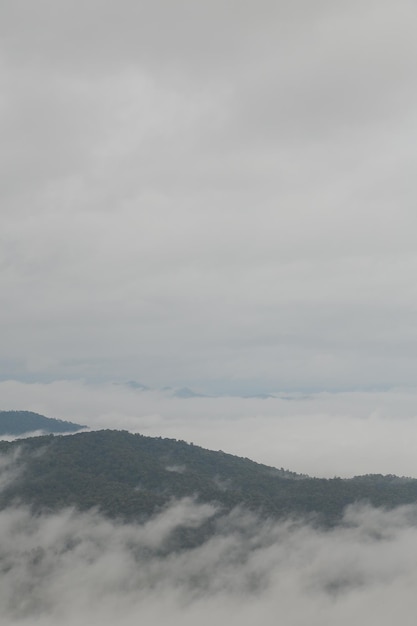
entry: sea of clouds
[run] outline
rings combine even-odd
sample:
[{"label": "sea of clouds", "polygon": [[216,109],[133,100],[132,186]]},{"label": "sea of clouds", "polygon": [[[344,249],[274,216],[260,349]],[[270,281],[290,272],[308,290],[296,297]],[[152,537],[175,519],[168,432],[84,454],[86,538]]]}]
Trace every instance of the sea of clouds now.
[{"label": "sea of clouds", "polygon": [[188,499],[174,503],[153,520],[143,524],[125,524],[105,519],[96,512],[80,514],[71,509],[52,515],[32,516],[26,508],[8,509],[0,513],[0,598],[2,622],[5,626],[72,626],[82,624],[132,626],[139,623],[207,626],[212,623],[282,625],[343,626],[354,623],[372,626],[391,626],[397,619],[407,626],[415,623],[417,572],[416,564],[417,546],[417,507],[407,507],[388,512],[365,507],[348,509],[342,525],[330,531],[319,530],[299,521],[274,522],[237,510],[217,520],[217,533],[201,545],[192,549],[168,553],[164,548],[171,533],[180,525],[196,526],[216,513],[212,506],[200,506]]},{"label": "sea of clouds", "polygon": [[[415,624],[417,573],[417,507],[409,506],[387,511],[364,506],[349,507],[340,526],[326,531],[300,519],[277,522],[237,509],[224,516],[211,505],[200,505],[190,499],[175,501],[150,521],[136,524],[106,519],[97,511],[80,513],[73,509],[37,515],[18,505],[0,512],[0,589],[1,623],[7,626],[72,626],[81,624],[130,626],[139,623],[185,625],[221,623],[299,626],[307,623],[313,626],[360,624],[387,626],[400,618],[403,625]],[[122,385],[93,385],[65,381],[48,384],[27,384],[11,381],[0,383],[3,406],[10,409],[29,408],[52,417],[73,420],[93,428],[123,428],[133,432],[177,438],[314,475],[353,475],[369,471],[417,476],[414,454],[416,441],[415,390],[369,393],[319,394],[270,398],[176,398],[169,392],[136,390]],[[197,547],[173,551],[171,539],[179,527],[197,527],[211,518],[215,521],[216,532]],[[0,460],[0,489],[17,479],[15,457],[3,456]]]},{"label": "sea of clouds", "polygon": [[307,395],[282,395],[275,398],[207,397],[183,398],[173,397],[172,391],[138,390],[125,385],[105,384],[92,385],[77,381],[59,381],[48,384],[38,383],[29,384],[16,381],[0,381],[0,395],[3,409],[33,410],[47,416],[76,422],[94,429],[122,429],[147,435],[181,439],[211,449],[220,450],[249,458],[269,465],[315,476],[332,477],[336,475],[344,477],[368,473],[394,474],[417,477],[417,389],[401,389],[382,392],[318,393]]}]

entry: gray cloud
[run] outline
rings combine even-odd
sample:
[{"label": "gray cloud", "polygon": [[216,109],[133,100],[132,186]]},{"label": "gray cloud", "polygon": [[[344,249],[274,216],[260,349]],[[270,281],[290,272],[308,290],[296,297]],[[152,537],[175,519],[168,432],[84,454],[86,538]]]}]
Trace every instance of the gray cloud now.
[{"label": "gray cloud", "polygon": [[64,626],[87,621],[92,624],[110,624],[116,622],[127,626],[140,620],[162,625],[168,621],[173,624],[212,623],[213,619],[251,625],[256,619],[267,625],[276,623],[277,617],[288,622],[330,623],[347,624],[357,621],[369,624],[391,624],[394,617],[401,616],[402,623],[411,624],[414,617],[415,560],[412,554],[416,546],[415,507],[386,512],[365,508],[352,508],[347,511],[343,526],[327,532],[316,530],[300,522],[272,523],[239,510],[218,519],[216,534],[197,548],[164,555],[161,551],[170,531],[187,522],[191,513],[198,524],[213,513],[188,501],[177,503],[159,515],[154,524],[125,525],[103,519],[96,513],[79,514],[71,510],[55,515],[31,517],[25,509],[10,509],[0,513],[0,526],[2,533],[0,588],[3,621],[7,625],[36,623],[48,626],[59,620]]},{"label": "gray cloud", "polygon": [[0,315],[3,332],[0,377],[39,380],[83,377],[93,380],[139,378],[153,385],[202,383],[218,389],[237,380],[248,387],[341,389],[415,384],[415,215],[414,164],[416,91],[413,78],[416,45],[413,27],[416,9],[410,2],[351,2],[348,6],[300,1],[291,3],[181,2],[30,2],[3,2],[0,12],[2,170],[6,176],[1,193],[0,285],[4,302]]}]

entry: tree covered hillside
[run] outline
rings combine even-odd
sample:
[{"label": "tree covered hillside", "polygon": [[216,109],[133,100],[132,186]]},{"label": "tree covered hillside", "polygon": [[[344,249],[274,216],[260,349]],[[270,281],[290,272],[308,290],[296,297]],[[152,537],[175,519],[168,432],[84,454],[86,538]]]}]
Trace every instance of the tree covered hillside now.
[{"label": "tree covered hillside", "polygon": [[30,503],[35,510],[54,510],[71,505],[81,510],[97,507],[106,515],[128,519],[145,519],[175,498],[191,496],[202,502],[216,503],[222,510],[229,510],[238,505],[273,517],[314,516],[323,523],[332,524],[338,522],[346,505],[359,501],[365,501],[377,506],[391,507],[417,501],[417,480],[400,478],[393,476],[368,476],[349,479],[325,479],[311,478],[260,464],[222,452],[211,451],[180,441],[136,435],[121,431],[99,431],[80,433],[67,437],[49,435],[12,442],[0,442],[0,454],[13,455],[16,478],[0,493],[0,506],[4,507],[14,502]]},{"label": "tree covered hillside", "polygon": [[45,417],[45,416],[29,411],[0,411],[0,435],[20,435],[36,431],[42,431],[48,433],[55,433],[74,432],[86,427],[85,426],[67,421]]}]

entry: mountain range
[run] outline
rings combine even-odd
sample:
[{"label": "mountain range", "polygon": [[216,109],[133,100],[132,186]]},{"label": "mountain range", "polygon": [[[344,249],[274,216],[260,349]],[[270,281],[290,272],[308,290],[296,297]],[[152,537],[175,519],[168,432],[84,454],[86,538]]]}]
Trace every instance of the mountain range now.
[{"label": "mountain range", "polygon": [[331,526],[340,522],[346,506],[359,502],[366,502],[376,507],[390,508],[417,502],[417,479],[387,475],[366,475],[347,479],[335,478],[329,479],[308,477],[282,468],[278,469],[220,451],[213,451],[179,440],[145,436],[124,431],[104,430],[77,433],[69,436],[47,435],[0,443],[0,452],[4,474],[0,494],[0,509],[17,502],[28,505],[35,511],[54,511],[70,506],[83,511],[95,508],[108,516],[125,520],[144,520],[166,507],[172,500],[190,497],[199,502],[212,503],[222,512],[241,507],[271,518],[307,518],[320,525]]}]

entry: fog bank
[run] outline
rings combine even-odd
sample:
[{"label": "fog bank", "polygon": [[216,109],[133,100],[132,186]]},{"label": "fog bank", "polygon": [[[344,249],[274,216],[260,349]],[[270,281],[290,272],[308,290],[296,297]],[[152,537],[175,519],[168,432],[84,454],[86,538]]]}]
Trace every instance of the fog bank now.
[{"label": "fog bank", "polygon": [[60,381],[48,384],[26,384],[14,381],[0,382],[0,392],[3,409],[28,409],[53,417],[85,424],[93,428],[110,428],[123,429],[148,435],[182,439],[214,450],[218,449],[271,465],[317,476],[350,476],[367,473],[388,473],[417,477],[417,461],[415,453],[417,446],[417,391],[413,389],[401,389],[384,392],[320,393],[303,396],[283,394],[276,398],[200,397],[185,399],[172,396],[172,392],[136,390],[126,386],[109,384],[90,385],[75,381]]},{"label": "fog bank", "polygon": [[125,626],[141,623],[181,625],[223,623],[250,625],[259,622],[268,626],[278,623],[322,625],[364,623],[370,626],[387,626],[399,619],[406,625],[414,623],[417,608],[415,554],[417,550],[417,508],[407,507],[388,512],[367,508],[349,508],[341,527],[325,532],[298,522],[277,523],[259,518],[240,510],[219,518],[216,535],[194,550],[164,554],[164,547],[172,532],[181,524],[196,526],[215,513],[212,507],[195,505],[190,499],[173,504],[153,521],[142,525],[122,524],[104,519],[97,513],[80,514],[68,509],[59,514],[33,517],[22,507],[0,512],[0,601],[4,626],[41,626],[87,624],[104,626],[116,623]]}]

